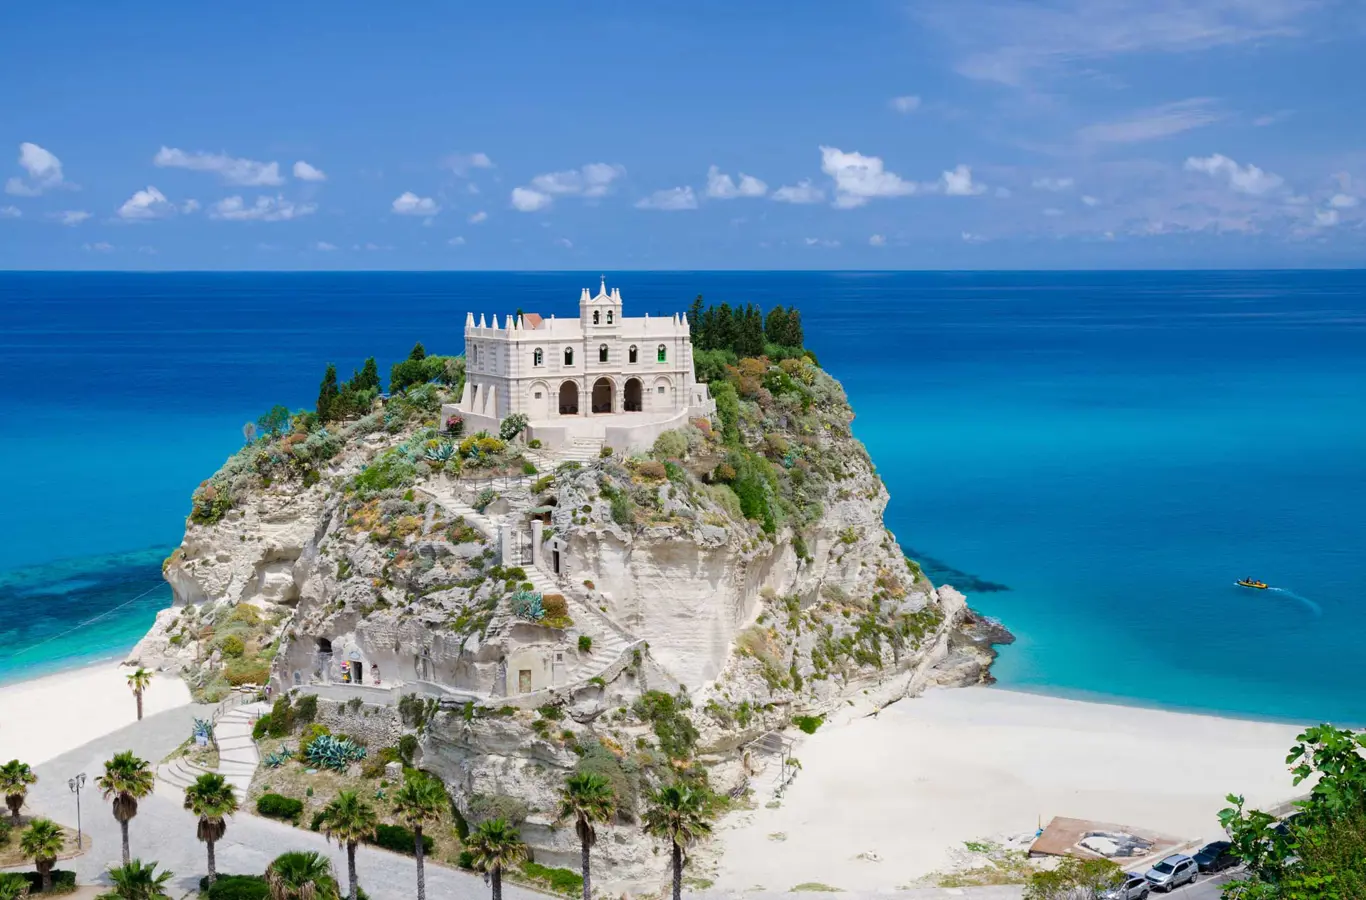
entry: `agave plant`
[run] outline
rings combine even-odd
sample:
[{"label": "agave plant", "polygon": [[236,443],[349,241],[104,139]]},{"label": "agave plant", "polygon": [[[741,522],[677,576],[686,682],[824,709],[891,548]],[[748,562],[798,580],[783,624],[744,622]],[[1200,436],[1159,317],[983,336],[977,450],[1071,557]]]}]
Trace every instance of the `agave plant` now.
[{"label": "agave plant", "polygon": [[269,768],[278,768],[295,756],[294,752],[287,746],[283,746],[278,750],[269,754],[263,759],[263,763]]},{"label": "agave plant", "polygon": [[450,441],[438,441],[434,439],[426,443],[423,457],[429,462],[447,463],[456,455],[456,446]]},{"label": "agave plant", "polygon": [[510,602],[513,613],[518,617],[532,621],[541,621],[545,616],[542,595],[538,592],[527,590],[518,590],[512,594]]},{"label": "agave plant", "polygon": [[366,759],[367,749],[347,738],[341,738],[331,735],[321,735],[311,742],[307,751],[307,758],[310,763],[321,768],[327,768],[336,771],[344,771],[351,763]]},{"label": "agave plant", "polygon": [[213,724],[208,720],[197,718],[193,719],[192,732],[193,737],[198,738],[202,737],[206,739],[211,738],[213,731]]}]

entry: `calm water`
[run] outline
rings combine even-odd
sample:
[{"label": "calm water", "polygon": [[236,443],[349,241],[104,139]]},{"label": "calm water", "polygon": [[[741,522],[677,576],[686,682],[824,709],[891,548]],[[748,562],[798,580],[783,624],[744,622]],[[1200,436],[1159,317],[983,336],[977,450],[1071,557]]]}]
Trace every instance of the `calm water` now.
[{"label": "calm water", "polygon": [[[1366,272],[1110,273],[701,273],[628,273],[614,279],[633,314],[682,311],[698,291],[714,302],[795,303],[804,311],[809,344],[848,389],[858,416],[855,426],[893,492],[888,524],[938,579],[977,589],[970,599],[1020,635],[997,669],[1002,683],[1033,690],[1251,714],[1366,723],[1366,693],[1355,664],[1366,630],[1360,611],[1366,586]],[[9,392],[0,456],[8,490],[0,530],[0,680],[123,651],[170,596],[159,584],[159,562],[179,540],[190,491],[240,443],[240,425],[274,403],[311,405],[326,361],[346,372],[374,353],[385,371],[420,338],[433,353],[459,351],[464,311],[574,314],[580,288],[595,283],[597,273],[243,274],[0,274],[0,380]],[[1252,593],[1231,583],[1249,573],[1286,590]]]}]

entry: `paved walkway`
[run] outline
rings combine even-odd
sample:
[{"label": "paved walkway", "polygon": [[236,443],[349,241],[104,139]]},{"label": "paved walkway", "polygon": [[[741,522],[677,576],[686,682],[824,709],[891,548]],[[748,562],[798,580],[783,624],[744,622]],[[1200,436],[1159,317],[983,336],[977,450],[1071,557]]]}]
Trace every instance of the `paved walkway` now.
[{"label": "paved walkway", "polygon": [[[61,863],[61,868],[75,869],[80,883],[107,882],[104,871],[120,862],[120,831],[107,803],[93,786],[107,758],[127,748],[147,760],[159,760],[179,746],[190,733],[194,717],[209,716],[211,708],[193,705],[153,716],[36,767],[39,782],[30,792],[28,812],[45,815],[70,826],[76,826],[76,803],[65,782],[73,775],[84,771],[90,779],[82,796],[82,823],[94,846],[84,857]],[[145,860],[153,860],[175,874],[173,896],[194,892],[206,866],[204,846],[196,839],[196,819],[181,808],[181,795],[159,783],[159,793],[143,800],[129,830],[132,854]],[[218,869],[224,873],[260,874],[278,854],[291,850],[314,850],[329,856],[344,881],[345,877],[345,850],[329,843],[320,835],[242,812],[229,821],[225,839],[217,845]],[[361,883],[374,900],[410,900],[415,894],[415,867],[411,857],[362,846],[357,861]],[[489,890],[480,876],[437,866],[427,865],[428,897],[482,900]],[[543,895],[507,884],[503,894],[510,900],[542,900]]]},{"label": "paved walkway", "polygon": [[231,709],[220,716],[214,727],[214,737],[219,750],[219,763],[216,769],[204,767],[183,756],[157,768],[156,776],[160,783],[182,792],[201,775],[211,771],[221,774],[234,789],[240,801],[245,799],[260,758],[252,733],[253,721],[270,710],[269,703],[255,702]]}]

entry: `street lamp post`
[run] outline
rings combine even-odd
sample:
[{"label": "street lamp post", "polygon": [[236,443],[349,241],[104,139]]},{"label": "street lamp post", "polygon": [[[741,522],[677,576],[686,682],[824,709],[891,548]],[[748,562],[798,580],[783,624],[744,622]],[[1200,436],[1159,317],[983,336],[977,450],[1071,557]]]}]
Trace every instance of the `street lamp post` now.
[{"label": "street lamp post", "polygon": [[76,796],[78,830],[78,850],[83,852],[83,840],[81,824],[80,796],[80,792],[86,782],[87,778],[85,773],[81,773],[76,776],[68,780],[68,787]]}]

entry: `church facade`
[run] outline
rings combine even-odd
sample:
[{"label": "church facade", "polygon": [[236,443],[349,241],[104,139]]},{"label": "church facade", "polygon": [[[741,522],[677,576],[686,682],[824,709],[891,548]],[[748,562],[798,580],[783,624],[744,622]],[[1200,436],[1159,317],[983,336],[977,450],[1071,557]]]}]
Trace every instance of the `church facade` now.
[{"label": "church facade", "polygon": [[454,414],[464,419],[466,434],[484,430],[496,434],[501,420],[517,412],[529,418],[528,435],[551,447],[562,447],[574,441],[600,441],[624,452],[650,444],[660,432],[684,425],[689,417],[710,415],[715,409],[704,384],[695,382],[689,326],[685,315],[625,317],[620,289],[607,290],[604,279],[595,297],[586,288],[581,292],[578,318],[544,318],[537,314],[509,315],[502,325],[495,314],[491,325],[467,312],[465,327],[466,382],[459,406],[443,409],[443,417]]}]

